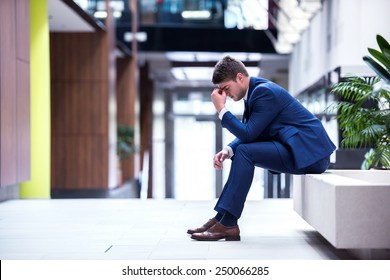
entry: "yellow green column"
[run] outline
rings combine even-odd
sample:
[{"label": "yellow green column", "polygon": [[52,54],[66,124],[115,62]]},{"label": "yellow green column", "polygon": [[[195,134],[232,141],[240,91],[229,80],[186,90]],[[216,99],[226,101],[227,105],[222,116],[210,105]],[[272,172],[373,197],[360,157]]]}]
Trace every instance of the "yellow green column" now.
[{"label": "yellow green column", "polygon": [[47,0],[30,0],[30,90],[31,122],[31,180],[20,185],[20,198],[50,198],[50,137],[50,61],[49,34],[49,28]]}]

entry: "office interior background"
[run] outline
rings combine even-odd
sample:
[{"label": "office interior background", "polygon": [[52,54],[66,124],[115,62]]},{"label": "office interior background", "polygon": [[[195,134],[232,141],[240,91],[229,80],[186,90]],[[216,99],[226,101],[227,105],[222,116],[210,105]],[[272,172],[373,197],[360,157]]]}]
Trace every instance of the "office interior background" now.
[{"label": "office interior background", "polygon": [[[332,168],[346,169],[359,169],[364,154],[360,151],[347,151],[339,147],[341,136],[333,114],[324,111],[333,100],[329,93],[331,85],[351,73],[366,76],[375,75],[362,59],[369,47],[376,48],[376,34],[390,39],[389,0],[210,0],[206,1],[152,0],[145,1],[125,0],[76,0],[1,0],[0,5],[0,78],[1,134],[0,199],[4,200],[24,198],[109,197],[117,193],[143,198],[212,199],[219,195],[229,168],[228,163],[222,172],[216,172],[212,167],[212,156],[231,140],[231,135],[222,129],[210,99],[213,86],[210,81],[214,64],[227,53],[242,60],[252,75],[267,78],[285,87],[311,111],[320,118],[338,149],[332,158]],[[118,129],[123,125],[133,136],[130,155],[122,160],[118,155]],[[258,169],[256,173],[250,195],[251,199],[264,199],[268,171]],[[229,102],[228,106],[239,118],[244,104]]]}]

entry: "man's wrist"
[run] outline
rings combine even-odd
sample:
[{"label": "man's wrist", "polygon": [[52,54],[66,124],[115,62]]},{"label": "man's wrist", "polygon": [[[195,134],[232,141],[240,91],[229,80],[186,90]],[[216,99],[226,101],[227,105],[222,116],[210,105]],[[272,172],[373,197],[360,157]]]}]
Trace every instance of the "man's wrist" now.
[{"label": "man's wrist", "polygon": [[224,115],[228,110],[227,111],[226,107],[224,107],[220,110],[219,114],[219,118],[221,121]]}]

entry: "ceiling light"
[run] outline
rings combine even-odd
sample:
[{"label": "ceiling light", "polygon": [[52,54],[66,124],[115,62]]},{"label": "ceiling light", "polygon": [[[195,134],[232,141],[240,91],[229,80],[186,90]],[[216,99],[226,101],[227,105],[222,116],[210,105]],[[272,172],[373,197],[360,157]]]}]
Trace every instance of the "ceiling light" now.
[{"label": "ceiling light", "polygon": [[292,52],[293,50],[293,45],[289,43],[276,42],[274,48],[275,46],[276,51],[280,54],[288,54]]},{"label": "ceiling light", "polygon": [[187,78],[183,70],[179,68],[173,68],[170,70],[172,74],[176,80],[186,80]]},{"label": "ceiling light", "polygon": [[209,19],[211,18],[211,14],[210,11],[206,10],[191,10],[193,11],[188,10],[187,11],[183,11],[181,14],[184,19],[198,19],[200,20]]},{"label": "ceiling light", "polygon": [[290,23],[291,25],[297,29],[297,30],[302,31],[308,28],[310,24],[309,20],[304,18],[291,18]]},{"label": "ceiling light", "polygon": [[137,42],[146,42],[147,40],[147,33],[145,32],[139,32],[135,33],[135,37],[134,34],[131,32],[127,32],[125,33],[124,34],[124,41],[128,42],[132,42],[134,38],[135,38]]},{"label": "ceiling light", "polygon": [[120,11],[113,11],[113,16],[116,18],[120,18],[122,16],[122,12]]},{"label": "ceiling light", "polygon": [[297,32],[281,32],[278,34],[278,38],[282,37],[284,41],[285,41],[291,44],[295,44],[299,42],[301,38],[301,35]]},{"label": "ceiling light", "polygon": [[106,18],[107,16],[107,12],[105,11],[97,11],[94,13],[94,17],[97,18]]},{"label": "ceiling light", "polygon": [[166,56],[169,61],[180,61],[195,62],[193,61],[202,62],[209,62],[218,61],[224,57],[224,56],[229,55],[244,62],[247,61],[260,61],[263,56],[259,53],[252,53],[232,52],[226,53],[206,52],[166,52]]},{"label": "ceiling light", "polygon": [[170,61],[194,61],[194,53],[192,52],[166,52],[165,57]]},{"label": "ceiling light", "polygon": [[211,67],[175,67],[171,69],[171,72],[176,79],[179,80],[205,80],[210,81],[212,76],[213,68]]},{"label": "ceiling light", "polygon": [[299,3],[300,8],[305,11],[309,13],[314,14],[319,11],[322,7],[322,0],[300,0]]}]

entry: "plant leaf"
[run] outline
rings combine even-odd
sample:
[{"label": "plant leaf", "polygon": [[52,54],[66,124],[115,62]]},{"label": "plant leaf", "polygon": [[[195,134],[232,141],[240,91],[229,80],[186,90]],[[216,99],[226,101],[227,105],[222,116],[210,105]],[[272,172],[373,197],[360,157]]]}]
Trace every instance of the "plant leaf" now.
[{"label": "plant leaf", "polygon": [[390,61],[390,49],[388,48],[384,48],[386,49],[383,49],[382,53],[384,54],[386,58]]},{"label": "plant leaf", "polygon": [[385,69],[383,67],[370,57],[368,56],[364,56],[363,59],[381,78],[388,82],[390,82],[390,76],[389,72]]},{"label": "plant leaf", "polygon": [[371,48],[368,48],[369,53],[381,63],[390,71],[390,59],[387,58],[383,53]]},{"label": "plant leaf", "polygon": [[386,40],[385,38],[378,34],[376,37],[378,45],[380,48],[383,53],[384,51],[384,49],[390,49],[390,45]]}]

